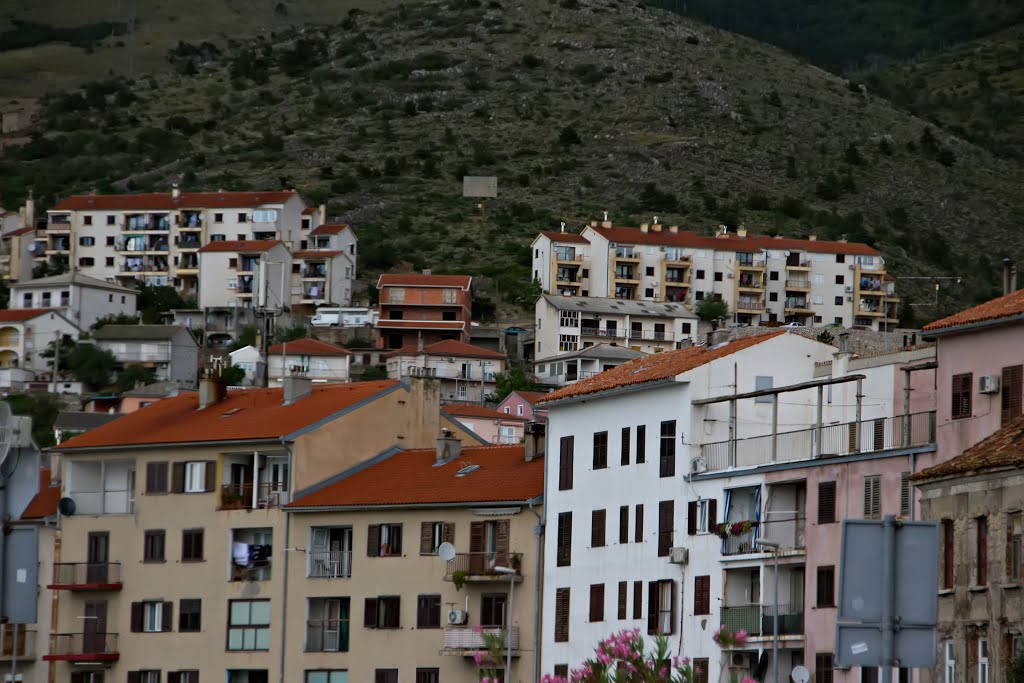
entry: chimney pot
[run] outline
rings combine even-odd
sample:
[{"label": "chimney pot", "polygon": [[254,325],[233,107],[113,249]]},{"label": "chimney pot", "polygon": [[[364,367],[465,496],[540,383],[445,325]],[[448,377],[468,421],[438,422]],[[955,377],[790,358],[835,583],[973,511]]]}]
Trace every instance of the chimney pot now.
[{"label": "chimney pot", "polygon": [[747,236],[747,230],[744,226],[740,226],[737,230],[737,236],[740,238],[746,238]]},{"label": "chimney pot", "polygon": [[679,232],[678,231],[678,225],[673,225],[669,226],[669,232],[674,234]]},{"label": "chimney pot", "polygon": [[838,335],[838,352],[844,354],[849,353],[849,348],[848,344],[849,338],[849,332],[843,332]]},{"label": "chimney pot", "polygon": [[809,234],[808,240],[813,242],[817,240],[817,238],[816,234],[811,234],[810,236]]},{"label": "chimney pot", "polygon": [[461,440],[453,435],[453,432],[447,428],[442,428],[440,437],[436,440],[436,456],[435,465],[442,465],[459,457],[461,453]]},{"label": "chimney pot", "polygon": [[651,231],[654,232],[660,232],[662,228],[662,225],[658,223],[654,223],[651,227]]},{"label": "chimney pot", "polygon": [[226,384],[221,378],[219,369],[212,369],[205,372],[199,383],[199,402],[198,409],[202,410],[219,402],[225,398],[226,394]]},{"label": "chimney pot", "polygon": [[178,183],[172,183],[171,194],[173,199],[180,199],[181,192]]},{"label": "chimney pot", "polygon": [[649,227],[650,227],[648,223],[642,223],[640,227],[642,233],[646,233],[649,231]]}]

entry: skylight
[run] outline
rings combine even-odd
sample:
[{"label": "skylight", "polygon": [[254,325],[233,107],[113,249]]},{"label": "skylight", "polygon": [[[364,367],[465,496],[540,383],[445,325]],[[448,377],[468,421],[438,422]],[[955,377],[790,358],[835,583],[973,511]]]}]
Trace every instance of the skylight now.
[{"label": "skylight", "polygon": [[464,477],[477,470],[480,469],[480,465],[476,464],[471,464],[462,468],[456,473],[455,477]]}]

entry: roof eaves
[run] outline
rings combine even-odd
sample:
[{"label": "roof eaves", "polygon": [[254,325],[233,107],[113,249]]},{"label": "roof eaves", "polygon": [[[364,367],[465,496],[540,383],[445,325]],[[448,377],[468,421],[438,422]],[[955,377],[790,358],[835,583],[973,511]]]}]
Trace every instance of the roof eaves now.
[{"label": "roof eaves", "polygon": [[929,330],[926,329],[922,330],[922,338],[926,340],[942,336],[964,332],[986,327],[992,327],[1019,322],[1024,322],[1024,313],[1009,316],[979,321],[946,327],[942,327]]},{"label": "roof eaves", "polygon": [[327,512],[384,509],[441,509],[481,507],[508,506],[527,506],[543,498],[542,493],[525,500],[496,500],[445,502],[429,502],[385,504],[371,504],[340,506],[310,506],[287,508],[291,512]]},{"label": "roof eaves", "polygon": [[362,407],[400,388],[404,388],[408,392],[409,386],[401,382],[395,384],[365,398],[317,421],[299,429],[289,434],[279,437],[281,442],[292,441],[297,438]]},{"label": "roof eaves", "polygon": [[102,451],[123,451],[145,449],[221,446],[259,444],[266,444],[270,443],[278,444],[282,441],[278,436],[254,439],[245,439],[175,442],[166,442],[131,444],[104,445],[62,448],[59,445],[43,449],[47,453],[65,454],[88,453]]},{"label": "roof eaves", "polygon": [[[298,500],[333,485],[386,460],[403,451],[399,445],[394,445],[375,456],[351,467],[295,493],[294,498]],[[315,506],[306,506],[302,508],[288,508],[291,509],[315,509]]]},{"label": "roof eaves", "polygon": [[569,396],[551,401],[539,401],[536,405],[545,408],[557,405],[563,405],[616,396],[668,385],[676,384],[676,375],[663,379],[611,388],[607,390]]}]

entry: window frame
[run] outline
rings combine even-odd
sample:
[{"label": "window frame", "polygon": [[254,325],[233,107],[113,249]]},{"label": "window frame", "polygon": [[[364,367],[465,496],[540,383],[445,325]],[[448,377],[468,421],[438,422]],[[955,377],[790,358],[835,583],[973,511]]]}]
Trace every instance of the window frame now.
[{"label": "window frame", "polygon": [[959,373],[952,376],[951,383],[951,419],[955,420],[968,418],[972,416],[973,408],[973,372],[969,373]]},{"label": "window frame", "polygon": [[659,477],[662,478],[674,477],[676,473],[676,442],[675,444],[677,424],[675,420],[661,421],[660,431],[659,448]]},{"label": "window frame", "polygon": [[144,531],[144,546],[143,563],[161,563],[166,562],[166,531],[161,529],[159,530],[148,530]]},{"label": "window frame", "polygon": [[[190,633],[201,632],[202,628],[202,598],[183,598],[179,600],[178,615],[178,633]],[[195,623],[190,623],[194,620]]]},{"label": "window frame", "polygon": [[608,431],[601,431],[593,433],[592,469],[596,470],[608,468]]},{"label": "window frame", "polygon": [[182,529],[181,562],[200,562],[204,561],[204,548],[205,534],[203,528]]},{"label": "window frame", "polygon": [[[271,612],[269,599],[229,599],[226,624],[226,637],[225,650],[232,652],[246,652],[269,651],[270,645]],[[267,603],[267,623],[252,623],[252,606],[257,603]],[[247,623],[233,624],[234,608],[235,604],[246,604],[248,609],[248,615]],[[241,647],[232,647],[232,636],[233,632],[241,632]],[[247,630],[252,632],[254,647],[245,647],[246,634]],[[266,632],[266,647],[257,647],[261,630]]]},{"label": "window frame", "polygon": [[816,593],[815,608],[832,608],[836,607],[836,595],[835,584],[836,574],[834,565],[824,565],[816,567]]}]

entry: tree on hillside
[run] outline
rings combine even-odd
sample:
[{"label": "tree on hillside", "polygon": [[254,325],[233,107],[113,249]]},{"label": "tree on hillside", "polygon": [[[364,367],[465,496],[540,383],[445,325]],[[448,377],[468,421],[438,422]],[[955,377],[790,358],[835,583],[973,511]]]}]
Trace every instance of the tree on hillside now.
[{"label": "tree on hillside", "polygon": [[196,308],[196,301],[183,298],[178,290],[170,286],[151,286],[144,283],[139,286],[138,302],[137,306],[144,324],[159,324],[163,315],[174,309]]},{"label": "tree on hillside", "polygon": [[27,416],[32,419],[32,435],[36,444],[43,448],[55,445],[53,426],[59,413],[64,407],[60,398],[57,394],[41,393],[30,394],[12,394],[3,398],[10,406],[13,414]]},{"label": "tree on hillside", "polygon": [[486,397],[487,402],[499,402],[503,400],[514,391],[538,391],[543,388],[536,382],[531,377],[523,367],[514,367],[503,373],[495,373],[495,393]]},{"label": "tree on hillside", "polygon": [[100,348],[92,344],[76,344],[67,357],[67,365],[76,379],[94,389],[106,386],[110,381],[110,377],[116,363],[114,355],[109,351]]},{"label": "tree on hillside", "polygon": [[116,382],[117,387],[120,392],[128,391],[138,386],[143,386],[152,383],[156,380],[155,371],[151,368],[146,367],[138,364],[130,364],[118,376]]},{"label": "tree on hillside", "polygon": [[227,366],[222,369],[221,374],[221,379],[229,386],[237,386],[241,384],[245,378],[245,369],[239,366]]},{"label": "tree on hillside", "polygon": [[708,322],[722,318],[727,318],[729,314],[728,306],[722,299],[714,298],[706,298],[700,301],[695,308],[695,312],[699,319],[703,321]]},{"label": "tree on hillside", "polygon": [[122,313],[117,314],[113,314],[101,317],[94,322],[90,329],[94,331],[102,328],[107,325],[135,325],[139,323],[139,317]]}]

